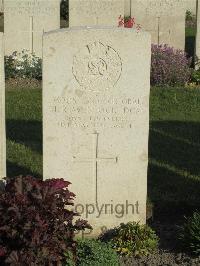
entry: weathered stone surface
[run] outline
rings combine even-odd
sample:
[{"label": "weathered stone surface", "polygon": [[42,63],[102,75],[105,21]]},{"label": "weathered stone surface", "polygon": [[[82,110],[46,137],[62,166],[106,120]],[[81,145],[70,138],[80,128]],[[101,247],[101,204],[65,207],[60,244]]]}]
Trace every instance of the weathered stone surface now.
[{"label": "weathered stone surface", "polygon": [[5,127],[5,91],[4,64],[4,42],[3,33],[0,33],[0,179],[6,176],[6,146]]},{"label": "weathered stone surface", "polygon": [[42,57],[42,33],[48,31],[58,29],[60,28],[60,0],[27,0],[29,1],[21,0],[4,0],[4,21],[5,43],[5,51],[7,55],[13,54],[11,53],[15,51],[21,52],[24,49],[29,51],[30,53],[34,52],[38,56]]},{"label": "weathered stone surface", "polygon": [[[190,11],[194,16],[196,13],[196,0],[181,0],[180,3],[185,6],[185,10],[186,10]],[[136,1],[134,0],[125,0],[125,16],[130,16],[130,11],[132,8],[132,1]],[[166,0],[162,0],[163,3],[167,1]],[[150,1],[152,0],[148,0]]]},{"label": "weathered stone surface", "polygon": [[124,16],[124,0],[73,0],[69,0],[69,26],[118,26],[118,18],[120,15]]},{"label": "weathered stone surface", "polygon": [[[196,42],[196,55],[198,60],[200,60],[200,3],[198,0],[197,11],[197,27]],[[196,67],[199,68],[199,66]]]},{"label": "weathered stone surface", "polygon": [[141,24],[142,28],[147,31],[151,33],[152,39],[152,43],[160,44],[164,43],[179,49],[184,49],[185,43],[185,14],[186,12],[185,1],[181,0],[131,0],[131,16],[135,17],[136,23]]},{"label": "weathered stone surface", "polygon": [[3,12],[3,0],[0,0],[0,12]]},{"label": "weathered stone surface", "polygon": [[145,223],[146,217],[147,172],[148,156],[149,104],[150,76],[150,34],[143,32],[138,33],[134,30],[114,27],[101,28],[97,27],[88,29],[81,27],[44,34],[43,91],[43,160],[44,178],[62,177],[72,182],[71,190],[77,195],[75,209],[82,213],[82,218],[88,219],[94,228],[93,234],[97,234],[106,228],[111,228],[121,223],[134,220]]},{"label": "weathered stone surface", "polygon": [[186,2],[186,10],[190,11],[190,13],[191,11],[194,16],[196,13],[196,0],[185,0]]},{"label": "weathered stone surface", "polygon": [[124,15],[126,16],[130,16],[131,14],[131,0],[124,0],[125,7],[124,10]]}]

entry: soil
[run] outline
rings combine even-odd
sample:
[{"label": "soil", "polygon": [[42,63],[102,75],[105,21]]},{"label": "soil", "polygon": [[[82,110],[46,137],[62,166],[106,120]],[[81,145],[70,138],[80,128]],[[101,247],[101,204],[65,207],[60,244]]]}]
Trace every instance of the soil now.
[{"label": "soil", "polygon": [[15,88],[25,89],[27,88],[32,89],[30,88],[34,89],[37,89],[42,87],[42,81],[34,79],[30,79],[16,78],[11,78],[7,80],[6,81],[6,90],[7,90]]},{"label": "soil", "polygon": [[182,253],[175,253],[167,251],[168,250],[159,249],[157,252],[146,257],[140,258],[134,258],[132,257],[124,259],[121,260],[123,266],[172,266],[176,266],[180,265],[185,266],[199,266],[200,264],[200,257],[196,258],[193,258],[186,254]]},{"label": "soil", "polygon": [[121,264],[124,266],[175,266],[179,265],[186,266],[200,266],[200,257],[192,257],[191,255],[181,252],[179,243],[177,241],[177,235],[178,225],[182,224],[182,221],[174,221],[169,221],[161,222],[157,221],[153,222],[150,225],[156,232],[160,239],[159,247],[157,251],[153,254],[146,256],[138,258],[132,257],[121,258]]}]

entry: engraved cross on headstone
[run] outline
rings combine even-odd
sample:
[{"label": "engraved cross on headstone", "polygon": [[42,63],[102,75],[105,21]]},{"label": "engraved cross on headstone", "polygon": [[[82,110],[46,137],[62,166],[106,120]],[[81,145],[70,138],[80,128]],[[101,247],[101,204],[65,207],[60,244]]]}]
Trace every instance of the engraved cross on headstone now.
[{"label": "engraved cross on headstone", "polygon": [[29,33],[29,51],[32,55],[34,52],[34,33],[37,32],[43,32],[44,34],[44,30],[42,30],[38,31],[34,30],[34,18],[35,17],[31,16],[29,18],[29,29],[28,31],[24,31],[22,32],[27,32],[28,35]]},{"label": "engraved cross on headstone", "polygon": [[160,37],[162,33],[168,33],[170,37],[170,30],[165,31],[161,31],[160,26],[160,21],[161,17],[157,16],[159,17],[156,17],[157,23],[157,28],[155,30],[147,29],[148,32],[156,32],[157,36],[157,43],[159,46],[160,42]]},{"label": "engraved cross on headstone", "polygon": [[98,167],[99,163],[109,162],[116,163],[118,162],[118,157],[99,157],[99,134],[100,133],[96,132],[92,134],[94,137],[94,141],[93,154],[92,158],[82,158],[74,156],[73,157],[73,161],[76,163],[93,163],[93,171],[94,171],[93,175],[95,180],[96,186],[96,191],[95,200],[97,204],[98,202]]},{"label": "engraved cross on headstone", "polygon": [[29,47],[30,53],[33,54],[33,35],[34,31],[33,24],[33,16],[30,17],[30,21],[29,28],[30,26],[29,31],[30,37],[29,38],[30,42]]}]

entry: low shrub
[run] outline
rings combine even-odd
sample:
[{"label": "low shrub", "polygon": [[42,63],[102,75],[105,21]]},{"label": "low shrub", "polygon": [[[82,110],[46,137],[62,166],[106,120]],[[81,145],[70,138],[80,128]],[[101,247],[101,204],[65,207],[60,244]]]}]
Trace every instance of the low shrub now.
[{"label": "low shrub", "polygon": [[[81,266],[87,266],[85,265],[92,266],[119,266],[119,260],[117,254],[109,245],[110,244],[103,243],[98,240],[90,239],[85,239],[83,240],[78,240],[77,243],[77,258],[76,265]],[[65,266],[69,266],[74,265],[72,260],[70,264],[70,262],[66,264],[65,265]]]},{"label": "low shrub", "polygon": [[41,80],[42,78],[42,59],[38,57],[33,54],[29,54],[28,51],[24,50],[20,53],[14,52],[13,54],[9,56],[5,56],[5,77],[6,79],[13,78],[21,78],[25,79],[25,78]]},{"label": "low shrub", "polygon": [[192,12],[188,10],[186,12],[186,27],[190,27],[191,29],[191,27],[195,28],[196,24],[196,15],[194,14],[192,14]]},{"label": "low shrub", "polygon": [[195,70],[195,68],[192,72],[191,77],[191,82],[197,84],[195,85],[199,85],[200,83],[200,69]]},{"label": "low shrub", "polygon": [[191,82],[197,84],[195,85],[199,85],[200,83],[200,60],[197,58],[195,58],[195,69],[192,70],[191,78]]},{"label": "low shrub", "polygon": [[158,246],[158,238],[153,230],[147,225],[141,225],[138,223],[134,222],[130,222],[126,224],[122,223],[120,226],[114,229],[109,233],[108,231],[108,234],[101,237],[101,239],[110,243],[114,250],[115,250],[121,255],[129,255],[138,256],[147,255],[153,252]]},{"label": "low shrub", "polygon": [[64,251],[69,251],[75,258],[76,248],[76,243],[74,239],[75,232],[86,228],[90,228],[86,221],[78,219],[75,222],[74,219],[77,214],[70,210],[68,206],[73,205],[74,195],[67,189],[70,183],[61,179],[54,179],[42,181],[30,176],[23,177],[19,177],[7,179],[7,182],[0,195],[0,265],[24,265],[59,265],[67,259],[64,255]]},{"label": "low shrub", "polygon": [[181,246],[186,250],[194,254],[199,256],[200,254],[200,212],[194,212],[192,216],[187,218],[185,218],[185,222],[184,223],[179,229],[179,238]]},{"label": "low shrub", "polygon": [[153,43],[152,47],[151,70],[151,85],[160,85],[158,86],[166,85],[173,86],[180,85],[184,85],[189,81],[191,73],[190,64],[191,64],[191,60],[187,58],[185,52],[181,50],[175,49],[172,47],[167,46],[169,45],[154,45]]}]

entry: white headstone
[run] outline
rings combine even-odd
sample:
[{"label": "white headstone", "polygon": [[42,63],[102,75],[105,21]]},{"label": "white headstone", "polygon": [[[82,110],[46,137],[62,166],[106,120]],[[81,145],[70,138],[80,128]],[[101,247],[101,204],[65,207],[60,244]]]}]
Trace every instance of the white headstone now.
[{"label": "white headstone", "polygon": [[118,19],[120,15],[124,16],[124,0],[73,0],[69,0],[69,26],[97,26],[95,25],[102,26],[118,26]]},{"label": "white headstone", "polygon": [[3,0],[0,0],[0,12],[3,12]]},{"label": "white headstone", "polygon": [[141,25],[143,29],[151,33],[152,39],[152,43],[159,44],[167,44],[173,47],[184,50],[185,44],[185,16],[186,10],[185,5],[185,1],[181,0],[131,0],[131,16],[135,18],[136,23]]},{"label": "white headstone", "polygon": [[185,0],[186,4],[186,10],[190,11],[194,16],[196,13],[196,4],[197,0]]},{"label": "white headstone", "polygon": [[4,65],[4,42],[3,33],[0,33],[0,179],[6,176],[6,143],[5,124],[5,84]]},{"label": "white headstone", "polygon": [[30,53],[34,53],[41,58],[42,54],[42,33],[48,31],[58,29],[60,28],[60,0],[13,0],[4,0],[4,21],[5,43],[5,51],[7,55],[11,54],[15,51],[21,52],[23,49],[28,50]]},{"label": "white headstone", "polygon": [[[200,60],[200,3],[198,0],[197,11],[197,26],[196,41],[196,55],[198,60]],[[199,68],[199,66],[196,67]]]},{"label": "white headstone", "polygon": [[145,223],[146,217],[147,174],[148,154],[149,108],[150,74],[150,65],[151,47],[150,34],[143,32],[138,33],[134,30],[113,27],[75,28],[57,31],[45,34],[43,42],[43,141],[43,160],[44,178],[62,177],[72,182],[71,190],[77,195],[75,209],[81,213],[83,218],[87,219],[94,228],[93,234],[99,234],[103,229],[113,227],[121,223],[134,220]]},{"label": "white headstone", "polygon": [[124,0],[125,5],[124,12],[125,17],[129,17],[131,14],[131,0]]}]

